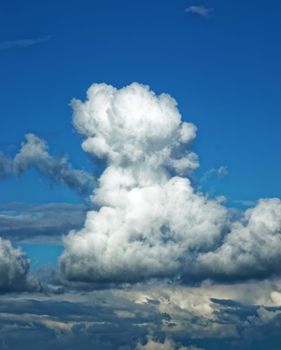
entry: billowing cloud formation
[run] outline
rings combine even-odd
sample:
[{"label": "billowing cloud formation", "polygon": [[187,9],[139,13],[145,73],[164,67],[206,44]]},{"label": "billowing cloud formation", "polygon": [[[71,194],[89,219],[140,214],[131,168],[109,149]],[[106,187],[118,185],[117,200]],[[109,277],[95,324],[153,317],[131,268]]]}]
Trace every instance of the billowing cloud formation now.
[{"label": "billowing cloud formation", "polygon": [[93,177],[84,171],[73,169],[71,165],[68,161],[67,157],[54,157],[49,154],[49,149],[46,142],[33,134],[28,134],[24,136],[26,140],[22,145],[20,150],[13,159],[9,159],[0,154],[0,177],[4,177],[13,174],[19,174],[33,166],[37,168],[40,172],[48,177],[53,181],[65,184],[71,188],[75,189],[82,193],[87,191],[93,179]]},{"label": "billowing cloud formation", "polygon": [[74,100],[74,124],[85,139],[82,145],[84,150],[98,157],[105,159],[107,165],[91,198],[93,202],[100,209],[88,212],[84,228],[77,232],[73,231],[64,239],[65,251],[61,258],[61,268],[66,278],[71,280],[90,281],[134,281],[154,277],[171,277],[178,274],[199,277],[217,277],[222,274],[231,278],[240,278],[239,269],[244,268],[243,276],[256,276],[257,272],[272,272],[272,265],[279,264],[279,247],[281,224],[281,205],[279,199],[265,200],[261,201],[256,208],[246,212],[245,217],[240,221],[232,222],[231,213],[217,200],[210,200],[201,193],[194,190],[187,176],[198,166],[197,156],[189,149],[196,135],[195,125],[182,121],[174,99],[165,94],[157,96],[146,86],[135,83],[120,90],[104,84],[95,84],[88,90],[88,99],[84,102]]},{"label": "billowing cloud formation", "polygon": [[21,249],[12,247],[10,241],[4,240],[0,238],[0,290],[1,292],[30,289],[31,286],[27,280],[27,275],[29,268],[29,261],[26,256]]},{"label": "billowing cloud formation", "polygon": [[198,166],[197,157],[194,153],[189,151],[188,146],[194,139],[196,135],[196,127],[190,123],[181,122],[181,118],[176,106],[176,101],[166,94],[162,94],[158,97],[145,86],[135,83],[126,88],[118,90],[106,84],[94,84],[88,91],[88,100],[84,103],[75,99],[72,104],[75,112],[74,117],[74,124],[79,132],[87,138],[82,145],[84,150],[106,160],[115,167],[135,168],[136,172],[140,172],[138,165],[142,165],[143,171],[142,176],[149,175],[154,171],[166,167],[172,168],[179,173],[189,172]]},{"label": "billowing cloud formation", "polygon": [[267,275],[269,271],[276,273],[280,272],[281,256],[281,200],[276,199],[260,200],[255,207],[246,211],[243,222],[233,222],[230,233],[225,238],[223,244],[214,251],[199,255],[198,262],[206,276],[228,276],[240,278],[251,276],[255,277]]}]

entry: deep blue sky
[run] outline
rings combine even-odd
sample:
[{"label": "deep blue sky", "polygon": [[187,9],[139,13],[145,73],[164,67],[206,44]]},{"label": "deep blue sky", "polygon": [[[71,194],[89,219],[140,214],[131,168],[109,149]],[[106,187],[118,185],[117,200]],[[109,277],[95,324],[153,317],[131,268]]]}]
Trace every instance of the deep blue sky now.
[{"label": "deep blue sky", "polygon": [[[10,0],[1,2],[0,21],[0,44],[27,39],[49,39],[25,48],[16,44],[0,50],[0,88],[1,112],[0,149],[7,153],[14,154],[25,133],[33,132],[49,141],[52,153],[67,153],[77,168],[95,169],[80,148],[80,137],[73,131],[69,102],[73,97],[84,98],[86,90],[93,82],[105,82],[120,87],[135,81],[147,84],[157,93],[168,92],[177,100],[184,119],[194,122],[198,127],[198,137],[194,146],[201,159],[201,174],[211,168],[227,165],[230,174],[222,180],[211,178],[203,186],[218,194],[226,195],[232,205],[234,200],[253,200],[260,197],[281,196],[281,139],[280,135],[281,125],[281,48],[280,44],[281,26],[280,16],[281,2],[274,0],[205,1],[173,0],[158,1],[144,0],[139,1],[125,0],[88,0],[32,1]],[[50,191],[49,183],[31,171],[20,179],[0,180],[1,202],[21,201],[35,203],[54,201],[80,202],[81,198],[62,186],[56,186]],[[203,5],[214,10],[208,18],[185,12],[185,8],[191,5]]]}]

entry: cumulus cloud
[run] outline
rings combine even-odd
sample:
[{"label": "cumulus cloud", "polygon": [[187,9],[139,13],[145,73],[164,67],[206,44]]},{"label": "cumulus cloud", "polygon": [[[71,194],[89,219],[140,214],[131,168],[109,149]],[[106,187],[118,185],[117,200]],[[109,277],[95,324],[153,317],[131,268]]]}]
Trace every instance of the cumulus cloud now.
[{"label": "cumulus cloud", "polygon": [[198,165],[198,156],[190,149],[196,134],[196,128],[193,124],[182,121],[175,100],[166,94],[156,95],[146,86],[135,83],[119,90],[105,84],[94,84],[88,91],[86,102],[73,100],[74,125],[84,138],[82,146],[85,151],[105,160],[107,165],[99,180],[91,198],[94,206],[99,209],[88,211],[83,229],[71,232],[64,240],[65,250],[60,261],[61,271],[66,278],[73,281],[106,282],[132,282],[148,278],[171,277],[179,276],[197,278],[238,278],[263,276],[278,270],[280,259],[281,215],[279,199],[262,200],[256,207],[246,212],[242,219],[233,218],[232,211],[224,207],[222,201],[218,199],[213,200],[193,188],[189,176]]},{"label": "cumulus cloud", "polygon": [[29,269],[29,260],[21,249],[13,247],[10,241],[4,240],[0,238],[0,291],[3,292],[13,291],[32,290],[38,288],[38,285],[36,285],[35,281],[29,280],[28,281],[27,276]]},{"label": "cumulus cloud", "polygon": [[84,102],[74,100],[74,124],[85,139],[82,145],[83,149],[106,160],[107,167],[101,176],[92,197],[93,203],[101,208],[97,211],[88,212],[84,228],[78,232],[73,232],[65,238],[65,251],[61,259],[62,270],[67,278],[97,281],[131,281],[149,277],[172,276],[181,269],[186,252],[213,246],[223,230],[227,220],[226,210],[216,201],[208,200],[204,195],[195,193],[188,178],[170,174],[189,175],[198,165],[198,158],[190,148],[197,132],[193,124],[182,121],[174,99],[165,94],[157,96],[146,86],[135,83],[120,90],[104,84],[95,84],[88,90],[88,100]]},{"label": "cumulus cloud", "polygon": [[273,198],[274,199],[260,200],[256,206],[246,211],[242,222],[236,222],[232,223],[229,234],[225,236],[223,244],[213,251],[199,255],[198,263],[206,275],[211,276],[213,275],[225,277],[225,276],[241,278],[250,276],[254,277],[265,276],[271,273],[279,273],[281,260],[281,199]]},{"label": "cumulus cloud", "polygon": [[206,18],[210,16],[210,15],[213,10],[204,6],[205,5],[193,5],[188,7],[184,10],[188,13],[190,13],[198,15],[198,16]]},{"label": "cumulus cloud", "polygon": [[16,154],[14,158],[10,159],[0,154],[0,177],[5,177],[12,174],[20,174],[31,167],[35,167],[38,171],[46,176],[53,181],[65,184],[71,188],[77,190],[82,193],[86,192],[93,181],[93,177],[85,171],[73,169],[66,156],[60,157],[53,157],[49,152],[49,148],[47,142],[33,134],[28,134],[24,136],[26,141],[22,143],[20,151]]}]

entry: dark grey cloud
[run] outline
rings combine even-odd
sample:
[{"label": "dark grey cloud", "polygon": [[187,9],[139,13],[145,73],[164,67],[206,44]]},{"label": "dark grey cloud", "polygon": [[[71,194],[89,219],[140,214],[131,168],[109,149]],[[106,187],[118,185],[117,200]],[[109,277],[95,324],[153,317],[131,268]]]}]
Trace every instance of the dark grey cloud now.
[{"label": "dark grey cloud", "polygon": [[0,204],[0,236],[9,239],[16,241],[34,241],[43,242],[61,241],[61,237],[73,229],[78,229],[83,226],[86,213],[89,208],[86,204],[51,203],[36,205],[28,205],[23,203]]},{"label": "dark grey cloud", "polygon": [[[0,301],[0,337],[1,343],[12,349],[35,349],[39,346],[43,349],[86,349],[93,348],[101,350],[106,349],[134,350],[138,349],[193,350],[218,350],[243,348],[248,350],[261,349],[273,350],[278,348],[280,340],[281,308],[267,302],[274,289],[262,289],[262,284],[250,287],[246,285],[234,286],[205,286],[189,288],[177,285],[157,284],[148,284],[115,289],[100,290],[84,293],[67,293],[59,295],[28,294],[3,295]],[[263,295],[263,300],[255,297],[256,287],[260,287],[259,293]],[[244,303],[242,294],[251,299]],[[235,299],[230,299],[231,294]]]},{"label": "dark grey cloud", "polygon": [[5,157],[2,152],[0,155],[0,178],[12,175],[19,175],[34,166],[40,173],[48,178],[53,182],[62,183],[82,194],[87,192],[93,185],[93,176],[86,172],[86,171],[74,169],[66,156],[52,156],[49,152],[49,148],[47,142],[33,134],[27,134],[19,152],[12,158]]},{"label": "dark grey cloud", "polygon": [[15,48],[26,48],[37,45],[44,42],[49,41],[51,38],[51,36],[47,35],[49,36],[44,36],[35,38],[17,39],[18,40],[4,41],[0,42],[0,50],[7,50]]}]

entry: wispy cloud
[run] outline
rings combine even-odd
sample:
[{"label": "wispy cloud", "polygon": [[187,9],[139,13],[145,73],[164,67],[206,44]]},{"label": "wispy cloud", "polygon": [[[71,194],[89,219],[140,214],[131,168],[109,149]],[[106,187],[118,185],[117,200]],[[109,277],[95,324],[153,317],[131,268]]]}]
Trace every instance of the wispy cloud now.
[{"label": "wispy cloud", "polygon": [[14,48],[26,48],[37,45],[43,42],[49,41],[51,38],[51,36],[47,35],[49,36],[45,36],[36,38],[30,38],[14,40],[8,41],[0,42],[0,50],[6,50]]},{"label": "wispy cloud", "polygon": [[25,142],[22,143],[20,151],[15,156],[13,159],[6,157],[0,151],[0,179],[15,174],[20,174],[32,167],[35,167],[40,173],[45,175],[53,182],[65,184],[71,188],[76,190],[81,194],[86,193],[91,185],[93,179],[92,175],[82,170],[74,169],[66,156],[62,157],[57,156],[53,157],[49,152],[48,144],[42,139],[33,134],[25,134]]},{"label": "wispy cloud", "polygon": [[221,166],[217,168],[212,168],[206,171],[202,176],[200,180],[201,183],[205,182],[214,176],[215,176],[220,179],[221,179],[228,175],[228,168],[225,166]]},{"label": "wispy cloud", "polygon": [[186,8],[185,11],[189,13],[195,14],[201,17],[208,18],[212,12],[213,10],[213,9],[205,7],[204,5],[193,5]]},{"label": "wispy cloud", "polygon": [[238,204],[241,204],[242,206],[249,207],[255,206],[257,203],[257,201],[253,200],[247,200],[240,199],[233,201]]}]

